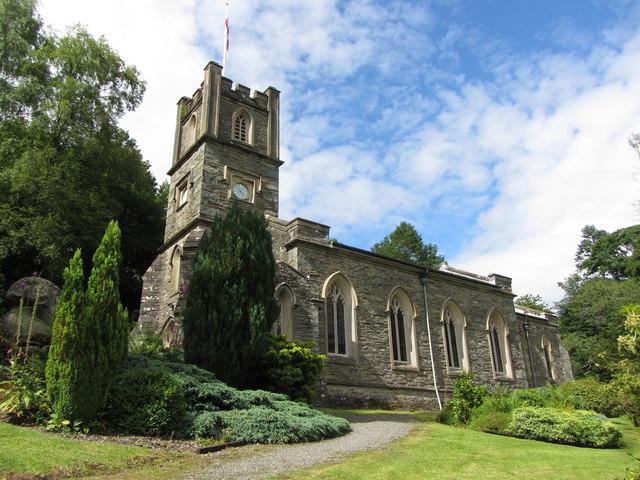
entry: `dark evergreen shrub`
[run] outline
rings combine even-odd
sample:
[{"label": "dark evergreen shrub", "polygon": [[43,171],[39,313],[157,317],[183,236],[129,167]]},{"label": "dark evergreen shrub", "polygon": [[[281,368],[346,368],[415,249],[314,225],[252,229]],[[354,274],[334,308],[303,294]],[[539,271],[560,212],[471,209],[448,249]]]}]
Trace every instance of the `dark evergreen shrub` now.
[{"label": "dark evergreen shrub", "polygon": [[451,409],[448,405],[445,405],[441,411],[437,414],[436,419],[437,422],[448,425],[455,425],[456,421],[455,417]]},{"label": "dark evergreen shrub", "polygon": [[316,354],[311,350],[313,342],[289,342],[284,335],[275,336],[268,335],[268,349],[262,361],[260,368],[263,373],[263,378],[261,382],[261,387],[269,391],[282,393],[288,395],[292,400],[312,403],[315,397],[315,388],[324,364],[324,356]]},{"label": "dark evergreen shrub", "polygon": [[180,383],[166,370],[159,367],[149,366],[123,370],[115,379],[112,386],[106,411],[106,417],[108,422],[120,431],[133,434],[166,436],[178,432],[182,428],[186,411],[186,404]]},{"label": "dark evergreen shrub", "polygon": [[512,436],[555,443],[586,447],[605,448],[616,448],[621,446],[622,435],[618,429],[603,416],[592,412],[578,410],[573,412],[562,411],[554,408],[538,407],[526,407],[513,410],[511,423],[503,432]]},{"label": "dark evergreen shrub", "polygon": [[208,232],[202,238],[194,263],[183,314],[184,348],[185,361],[215,373],[219,379],[232,386],[239,388],[257,387],[258,366],[267,349],[266,337],[277,315],[278,306],[274,297],[275,285],[275,265],[270,236],[264,216],[250,209],[241,207],[234,203],[225,215],[216,216]]},{"label": "dark evergreen shrub", "polygon": [[614,386],[592,379],[580,379],[562,384],[558,389],[564,392],[581,397],[585,403],[585,409],[591,410],[609,417],[616,417],[623,414],[620,403],[619,392]]}]

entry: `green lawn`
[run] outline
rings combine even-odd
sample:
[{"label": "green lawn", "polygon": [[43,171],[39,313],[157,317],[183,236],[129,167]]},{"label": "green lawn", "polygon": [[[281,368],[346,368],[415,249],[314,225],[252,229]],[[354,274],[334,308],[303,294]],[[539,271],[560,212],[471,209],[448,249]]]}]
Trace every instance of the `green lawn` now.
[{"label": "green lawn", "polygon": [[356,455],[341,464],[313,467],[278,477],[290,479],[360,479],[409,480],[414,479],[445,480],[484,480],[512,479],[527,480],[551,479],[558,480],[570,479],[609,480],[623,478],[632,453],[640,457],[640,432],[624,422],[617,422],[624,434],[626,445],[623,449],[602,450],[573,447],[487,434],[428,421],[408,436],[383,451],[369,452]]},{"label": "green lawn", "polygon": [[[435,423],[433,414],[413,414],[422,424],[407,437],[382,450],[354,455],[340,464],[314,467],[287,474],[277,478],[300,479],[363,479],[406,480],[417,479],[494,480],[505,479],[534,480],[545,479],[562,480],[567,479],[611,480],[623,478],[632,454],[640,457],[640,432],[621,420],[616,422],[623,432],[626,445],[623,449],[600,450],[572,447],[492,435]],[[52,478],[107,478],[111,480],[173,479],[178,474],[207,464],[211,459],[203,456],[162,453],[144,448],[105,444],[62,438],[0,422],[0,479],[9,474],[22,474],[21,478],[35,478],[36,474]],[[234,453],[240,458],[244,456],[243,448],[239,448]]]},{"label": "green lawn", "polygon": [[113,472],[135,468],[156,468],[162,464],[170,463],[178,459],[176,455],[155,452],[149,449],[137,447],[127,447],[114,444],[83,441],[63,438],[0,422],[0,479],[9,473],[22,474],[24,479],[37,475],[44,475],[48,478],[59,478],[69,475],[77,477]]}]

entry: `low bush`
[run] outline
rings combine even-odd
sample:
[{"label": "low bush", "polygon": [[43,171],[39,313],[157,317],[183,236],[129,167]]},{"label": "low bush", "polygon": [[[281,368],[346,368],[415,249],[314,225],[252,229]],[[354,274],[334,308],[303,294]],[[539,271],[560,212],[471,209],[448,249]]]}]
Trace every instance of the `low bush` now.
[{"label": "low bush", "polygon": [[448,404],[443,407],[443,409],[436,415],[436,421],[443,424],[448,425],[455,425],[456,421],[452,411]]},{"label": "low bush", "polygon": [[619,392],[614,386],[591,379],[582,379],[573,381],[567,382],[558,387],[558,391],[581,397],[584,401],[584,408],[601,414],[611,418],[619,416],[623,413],[620,403]]},{"label": "low bush", "polygon": [[615,448],[621,446],[621,432],[603,416],[592,412],[577,410],[573,412],[569,412],[547,407],[525,407],[516,409],[512,413],[512,420],[504,432],[512,436],[555,443],[586,447],[605,448]]},{"label": "low bush", "polygon": [[187,414],[182,416],[183,433],[190,437],[225,439],[265,443],[283,443],[313,441],[343,435],[351,430],[346,420],[321,413],[303,404],[290,401],[286,395],[258,390],[237,390],[216,379],[215,375],[192,365],[164,362],[131,355],[122,366],[124,371],[159,369],[165,372],[177,384],[187,406]]},{"label": "low bush", "polygon": [[512,416],[510,412],[506,412],[493,410],[487,410],[474,416],[469,425],[470,428],[488,433],[501,434],[506,430],[512,420]]},{"label": "low bush", "polygon": [[186,404],[180,383],[167,371],[161,368],[152,366],[144,366],[123,370],[115,377],[110,393],[106,410],[106,417],[109,424],[124,432],[134,434],[167,436],[178,431],[182,428],[186,411]]},{"label": "low bush", "polygon": [[473,382],[474,375],[469,370],[461,373],[459,377],[454,383],[454,399],[450,401],[448,405],[452,412],[456,424],[462,425],[466,425],[471,419],[473,409],[479,407],[482,403],[484,398],[487,394],[487,387],[484,385],[476,386]]},{"label": "low bush", "polygon": [[269,391],[287,394],[292,400],[310,403],[315,399],[315,388],[324,365],[324,356],[316,354],[311,350],[313,342],[289,342],[284,335],[273,336],[271,334],[268,338],[268,349],[262,360],[260,367],[263,377],[260,382],[262,387]]}]

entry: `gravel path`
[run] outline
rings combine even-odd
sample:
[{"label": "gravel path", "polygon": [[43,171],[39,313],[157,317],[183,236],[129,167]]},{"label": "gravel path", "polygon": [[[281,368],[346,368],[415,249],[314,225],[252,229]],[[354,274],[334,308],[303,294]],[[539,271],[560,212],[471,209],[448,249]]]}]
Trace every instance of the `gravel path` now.
[{"label": "gravel path", "polygon": [[352,432],[342,437],[313,443],[282,445],[250,445],[236,449],[229,449],[212,454],[208,465],[202,469],[183,475],[179,480],[232,480],[259,479],[277,475],[281,473],[321,463],[336,462],[354,452],[380,448],[392,441],[407,435],[417,424],[410,416],[389,414],[371,414],[361,415],[353,414],[345,417],[351,422]]}]

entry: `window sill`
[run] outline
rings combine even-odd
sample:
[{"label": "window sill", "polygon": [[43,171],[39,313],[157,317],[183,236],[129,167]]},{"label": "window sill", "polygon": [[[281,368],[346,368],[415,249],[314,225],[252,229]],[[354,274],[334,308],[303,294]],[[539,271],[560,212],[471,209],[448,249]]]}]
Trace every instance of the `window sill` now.
[{"label": "window sill", "polygon": [[327,354],[326,357],[327,363],[343,365],[357,365],[355,358],[345,355]]},{"label": "window sill", "polygon": [[411,364],[393,364],[392,367],[393,370],[403,371],[420,372],[419,368],[415,365]]}]

